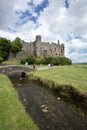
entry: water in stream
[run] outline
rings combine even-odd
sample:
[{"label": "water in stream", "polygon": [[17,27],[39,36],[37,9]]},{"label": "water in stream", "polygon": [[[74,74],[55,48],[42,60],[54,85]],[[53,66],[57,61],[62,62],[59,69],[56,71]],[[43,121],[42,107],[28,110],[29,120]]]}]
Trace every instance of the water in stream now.
[{"label": "water in stream", "polygon": [[[15,79],[13,80],[12,81],[19,95],[19,98],[22,103],[23,104],[25,109],[31,116],[35,123],[37,123],[38,126],[40,130],[87,130],[87,115],[86,115],[78,108],[73,104],[67,101],[64,101],[62,98],[58,100],[58,98],[51,92],[38,84],[35,83],[31,81],[25,80],[27,79],[20,80]],[[43,110],[46,108],[46,111]]]}]

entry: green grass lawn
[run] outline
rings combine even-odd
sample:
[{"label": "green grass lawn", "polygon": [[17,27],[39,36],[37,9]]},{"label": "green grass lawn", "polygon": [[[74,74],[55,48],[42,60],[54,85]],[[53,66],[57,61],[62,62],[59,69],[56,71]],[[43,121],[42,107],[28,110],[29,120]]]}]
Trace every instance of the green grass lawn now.
[{"label": "green grass lawn", "polygon": [[56,81],[54,82],[60,85],[71,85],[79,89],[79,90],[83,90],[83,91],[87,92],[87,65],[74,65],[70,66],[56,66],[50,69],[43,70],[39,70],[32,73],[36,76],[39,76],[45,79],[51,80]]},{"label": "green grass lawn", "polygon": [[18,97],[17,93],[12,84],[8,78],[7,76],[3,75],[0,74],[0,130],[38,130],[37,126],[35,125],[30,116],[28,116],[19,100],[18,101]]},{"label": "green grass lawn", "polygon": [[4,61],[0,64],[5,65],[10,65],[8,64],[15,65],[20,65],[20,60],[6,60],[8,61]]}]

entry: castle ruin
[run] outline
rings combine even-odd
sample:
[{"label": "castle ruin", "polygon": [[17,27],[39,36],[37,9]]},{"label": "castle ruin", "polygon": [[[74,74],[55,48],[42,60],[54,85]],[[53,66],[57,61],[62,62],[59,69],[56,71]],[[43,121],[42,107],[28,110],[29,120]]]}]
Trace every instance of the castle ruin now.
[{"label": "castle ruin", "polygon": [[[22,51],[21,51],[16,55],[16,59],[18,59],[25,58],[29,56],[29,54],[31,54],[37,57],[43,58],[44,57],[64,57],[64,44],[60,44],[58,39],[58,43],[53,43],[55,42],[50,43],[44,42],[41,41],[41,37],[42,36],[38,35],[36,36],[36,40],[33,42],[28,43],[28,42],[23,41],[22,44],[23,44]],[[10,59],[13,59],[11,57],[10,55]]]},{"label": "castle ruin", "polygon": [[24,42],[23,41],[23,46],[22,50],[30,54],[32,54],[37,57],[63,57],[64,55],[64,44],[61,44],[61,46],[58,39],[58,43],[54,43],[52,42],[51,44],[46,42],[42,42],[41,40],[41,36],[39,34],[38,36],[37,34],[36,39],[35,41],[30,43]]}]

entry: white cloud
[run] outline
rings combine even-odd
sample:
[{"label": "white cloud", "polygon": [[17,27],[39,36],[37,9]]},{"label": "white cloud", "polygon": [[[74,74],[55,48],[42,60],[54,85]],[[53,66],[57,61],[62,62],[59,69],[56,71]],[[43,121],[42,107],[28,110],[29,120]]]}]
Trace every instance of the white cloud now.
[{"label": "white cloud", "polygon": [[66,56],[67,56],[71,59],[73,59],[71,60],[75,63],[76,62],[83,62],[81,61],[87,62],[87,43],[82,41],[78,39],[75,39],[70,42],[72,43],[67,43],[66,46]]},{"label": "white cloud", "polygon": [[5,37],[8,39],[12,40],[16,39],[14,38],[18,36],[16,35],[15,35],[9,32],[3,31],[5,30],[0,30],[0,36]]},{"label": "white cloud", "polygon": [[34,5],[36,6],[42,3],[44,0],[33,0]]}]

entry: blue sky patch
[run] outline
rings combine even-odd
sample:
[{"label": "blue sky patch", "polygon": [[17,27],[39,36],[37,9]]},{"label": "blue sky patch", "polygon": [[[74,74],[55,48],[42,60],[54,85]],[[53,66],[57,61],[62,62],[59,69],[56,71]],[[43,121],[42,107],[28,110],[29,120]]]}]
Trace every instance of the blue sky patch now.
[{"label": "blue sky patch", "polygon": [[87,49],[83,49],[79,51],[80,54],[87,53]]},{"label": "blue sky patch", "polygon": [[70,49],[68,53],[70,54],[71,53],[75,52],[75,49],[71,48],[73,49]]},{"label": "blue sky patch", "polygon": [[21,11],[16,13],[19,15],[20,15],[19,18],[19,20],[16,24],[16,26],[19,26],[26,23],[30,20],[34,22],[35,23],[36,23],[37,17],[33,16],[34,15],[27,10],[23,11],[24,12]]},{"label": "blue sky patch", "polygon": [[72,41],[74,39],[82,40],[83,41],[84,40],[81,35],[77,35],[73,32],[71,32],[71,33],[67,35],[66,40],[66,42]]},{"label": "blue sky patch", "polygon": [[[28,22],[29,21],[33,21],[36,25],[36,23],[41,11],[43,11],[45,7],[46,8],[48,6],[49,2],[48,0],[43,0],[43,2],[35,7],[35,4],[34,6],[33,0],[30,1],[32,2],[28,2],[27,5],[33,8],[33,12],[35,13],[38,15],[34,16],[33,17],[33,13],[32,14],[29,10],[21,11],[17,12],[19,11],[16,11],[16,14],[19,15],[19,21],[14,25],[19,26]],[[37,27],[38,27],[38,26],[37,25]]]},{"label": "blue sky patch", "polygon": [[66,42],[71,41],[73,38],[73,33],[71,31],[71,33],[67,35],[66,40]]},{"label": "blue sky patch", "polygon": [[45,8],[49,5],[49,1],[47,0],[45,0],[35,8],[35,12],[39,15],[42,10],[43,12],[44,8]]},{"label": "blue sky patch", "polygon": [[81,39],[83,38],[79,35],[74,37],[76,38],[74,39]]},{"label": "blue sky patch", "polygon": [[65,7],[68,8],[69,8],[69,0],[65,0]]},{"label": "blue sky patch", "polygon": [[34,22],[35,23],[36,23],[37,17],[33,16],[34,15],[27,10],[21,14],[20,19],[24,21],[25,22],[29,21],[30,20]]}]

